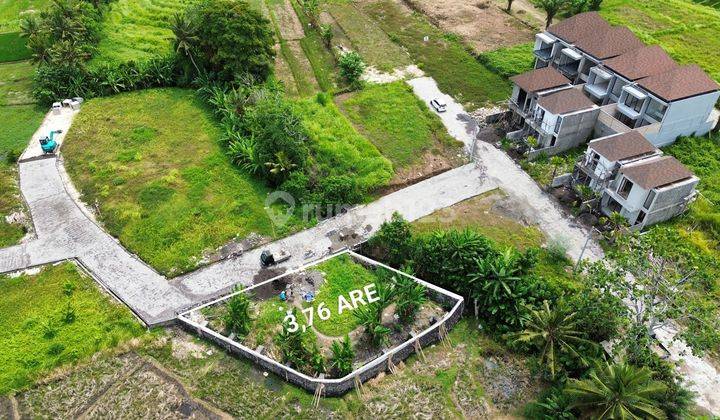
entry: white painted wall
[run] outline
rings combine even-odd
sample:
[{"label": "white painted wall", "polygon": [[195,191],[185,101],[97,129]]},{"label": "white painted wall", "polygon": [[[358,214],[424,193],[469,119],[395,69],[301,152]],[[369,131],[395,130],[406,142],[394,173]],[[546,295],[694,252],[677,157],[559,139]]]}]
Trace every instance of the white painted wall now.
[{"label": "white painted wall", "polygon": [[675,141],[678,136],[703,135],[711,130],[713,124],[707,121],[715,105],[720,97],[720,91],[708,94],[669,103],[669,105],[662,122],[662,125],[658,133],[650,133],[646,136],[650,142],[659,147],[671,144]]}]

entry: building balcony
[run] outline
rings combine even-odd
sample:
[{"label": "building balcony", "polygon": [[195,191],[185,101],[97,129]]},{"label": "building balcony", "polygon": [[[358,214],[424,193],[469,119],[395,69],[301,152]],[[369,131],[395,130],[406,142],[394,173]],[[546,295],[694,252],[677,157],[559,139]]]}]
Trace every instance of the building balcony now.
[{"label": "building balcony", "polygon": [[544,61],[548,61],[552,58],[552,54],[553,48],[551,47],[549,48],[543,48],[536,50],[533,51],[534,55],[538,58]]},{"label": "building balcony", "polygon": [[595,97],[599,99],[604,99],[608,94],[609,83],[604,83],[602,84],[585,84],[584,86],[585,90]]},{"label": "building balcony", "polygon": [[523,107],[516,102],[516,101],[512,99],[512,98],[508,100],[508,107],[514,112],[518,114],[524,118],[526,118],[528,113],[529,107]]},{"label": "building balcony", "polygon": [[557,69],[564,75],[569,78],[573,80],[577,76],[579,72],[578,68],[579,64],[578,62],[573,62],[573,63],[561,65],[558,65]]},{"label": "building balcony", "polygon": [[629,118],[633,120],[637,120],[640,116],[640,112],[635,110],[635,109],[629,107],[623,103],[619,102],[617,105],[617,110]]}]

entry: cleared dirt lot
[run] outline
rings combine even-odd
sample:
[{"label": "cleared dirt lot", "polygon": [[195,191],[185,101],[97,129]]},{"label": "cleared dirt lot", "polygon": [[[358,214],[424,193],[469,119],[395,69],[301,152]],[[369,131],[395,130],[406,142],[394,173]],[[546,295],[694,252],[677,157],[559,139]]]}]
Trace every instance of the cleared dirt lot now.
[{"label": "cleared dirt lot", "polygon": [[478,53],[531,41],[534,35],[534,31],[515,18],[502,11],[493,1],[487,0],[401,0],[413,9],[421,11],[428,16],[431,21],[445,31],[453,33],[459,36]]}]

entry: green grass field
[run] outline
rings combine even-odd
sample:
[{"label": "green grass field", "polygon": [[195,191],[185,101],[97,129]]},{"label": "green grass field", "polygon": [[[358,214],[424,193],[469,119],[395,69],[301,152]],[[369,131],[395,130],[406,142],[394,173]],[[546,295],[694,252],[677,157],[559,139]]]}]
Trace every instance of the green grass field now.
[{"label": "green grass field", "polygon": [[720,54],[715,53],[720,50],[720,10],[686,0],[604,0],[600,13],[611,22],[628,26],[646,43],[660,45],[674,58],[683,64],[698,64],[716,80],[720,81]]},{"label": "green grass field", "polygon": [[433,148],[454,144],[454,139],[450,137],[440,120],[428,110],[427,106],[414,95],[411,88],[402,81],[383,85],[370,85],[354,94],[340,105],[356,127],[372,141],[384,156],[391,160],[395,167],[403,167],[415,163],[422,158],[423,153]]},{"label": "green grass field", "polygon": [[526,43],[510,47],[500,48],[496,50],[485,52],[479,55],[478,59],[490,69],[505,77],[509,77],[532,70],[534,66],[533,43]]},{"label": "green grass field", "polygon": [[28,59],[31,58],[31,51],[27,48],[25,39],[21,37],[19,32],[11,32],[7,33],[0,33],[0,63],[5,62],[9,62]]},{"label": "green grass field", "polygon": [[[28,61],[17,61],[19,62],[5,63],[0,64],[0,107],[7,105],[22,105],[31,104],[35,102],[32,96],[32,75],[34,71],[34,66]],[[0,133],[0,136],[9,135]]]},{"label": "green grass field", "polygon": [[375,283],[378,279],[374,273],[355,261],[346,254],[326,261],[314,267],[313,270],[319,271],[325,274],[325,280],[320,287],[314,301],[305,305],[317,308],[322,304],[331,311],[332,316],[327,320],[322,320],[315,315],[313,325],[320,333],[330,336],[342,337],[358,327],[358,319],[353,315],[353,311],[347,310],[340,314],[338,312],[338,297],[342,296],[350,300],[349,292],[353,290],[360,290],[367,285]]},{"label": "green grass field", "polygon": [[392,177],[393,173],[392,163],[380,153],[373,143],[357,131],[346,117],[340,112],[330,98],[325,106],[319,104],[315,98],[294,101],[295,108],[302,117],[311,139],[310,148],[322,176],[332,176],[345,175],[354,177],[360,186],[369,191],[385,186]]},{"label": "green grass field", "polygon": [[0,248],[10,246],[16,244],[25,234],[25,228],[21,225],[16,223],[10,224],[5,219],[6,216],[22,208],[22,203],[20,198],[17,180],[17,171],[15,165],[11,165],[4,161],[0,161]]},{"label": "green grass field", "polygon": [[40,273],[12,278],[5,276],[0,277],[0,334],[0,395],[29,386],[41,376],[56,367],[81,360],[97,352],[143,333],[143,329],[127,309],[99,291],[93,280],[81,273],[73,264],[67,263],[57,266],[44,268]]},{"label": "green grass field", "polygon": [[[86,202],[99,204],[101,220],[109,232],[120,239],[122,243],[162,273],[172,275],[194,268],[203,251],[215,249],[237,236],[245,237],[251,233],[276,237],[286,232],[276,232],[264,208],[265,197],[269,191],[263,183],[242,172],[229,161],[219,140],[220,134],[212,116],[200,105],[192,91],[176,89],[159,89],[142,91],[87,101],[74,123],[63,149],[67,169]],[[286,229],[296,227],[291,219]]]},{"label": "green grass field", "polygon": [[136,61],[169,54],[171,50],[171,42],[173,35],[169,27],[173,15],[184,10],[188,4],[193,3],[197,0],[116,0],[112,5],[104,20],[102,30],[102,38],[98,46],[98,51],[91,63]]},{"label": "green grass field", "polygon": [[[510,85],[507,79],[491,71],[469,54],[457,39],[447,36],[440,30],[430,24],[424,16],[417,14],[410,14],[391,0],[380,0],[376,2],[363,3],[362,9],[378,22],[380,28],[387,33],[390,38],[408,51],[412,60],[420,66],[427,74],[435,79],[443,92],[451,95],[472,110],[489,102],[497,102],[506,100],[510,92]],[[428,43],[423,40],[424,36],[430,37]]]},{"label": "green grass field", "polygon": [[39,11],[50,4],[52,0],[0,0],[0,33],[7,32],[14,32],[20,30],[20,23],[22,15],[30,11]]}]

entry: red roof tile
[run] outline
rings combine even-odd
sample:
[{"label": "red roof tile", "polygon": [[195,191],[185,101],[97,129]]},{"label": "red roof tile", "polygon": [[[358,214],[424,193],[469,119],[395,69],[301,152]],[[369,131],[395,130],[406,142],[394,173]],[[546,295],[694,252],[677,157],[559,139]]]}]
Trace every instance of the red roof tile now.
[{"label": "red roof tile", "polygon": [[673,101],[682,99],[719,90],[720,86],[705,73],[701,68],[696,65],[689,65],[676,68],[672,70],[645,78],[641,80],[637,83],[645,89],[666,101]]},{"label": "red roof tile", "polygon": [[592,108],[596,105],[578,89],[570,88],[544,95],[538,99],[538,105],[542,107],[549,112],[553,114],[560,115]]},{"label": "red roof tile", "polygon": [[604,66],[619,74],[629,80],[634,81],[656,74],[666,72],[674,69],[680,66],[659,46],[653,45],[640,48],[610,59],[603,62]]},{"label": "red roof tile", "polygon": [[618,56],[627,52],[638,49],[644,46],[643,42],[627,27],[613,27],[605,30],[593,31],[589,31],[575,42],[576,47],[598,59],[603,60]]},{"label": "red roof tile", "polygon": [[643,135],[636,131],[632,131],[591,141],[588,146],[602,156],[612,162],[638,157],[656,152],[658,149],[646,139]]},{"label": "red roof tile", "polygon": [[569,43],[574,43],[579,39],[585,36],[589,33],[596,33],[601,31],[610,30],[610,25],[596,12],[585,12],[573,16],[563,20],[549,27],[547,31]]},{"label": "red roof tile", "polygon": [[515,76],[511,77],[511,81],[524,90],[531,93],[550,89],[570,84],[569,80],[555,69],[551,67],[547,67],[543,68],[537,69]]},{"label": "red roof tile", "polygon": [[621,171],[626,177],[644,189],[647,190],[667,185],[693,177],[693,173],[675,158],[670,156],[663,156],[623,167]]}]

